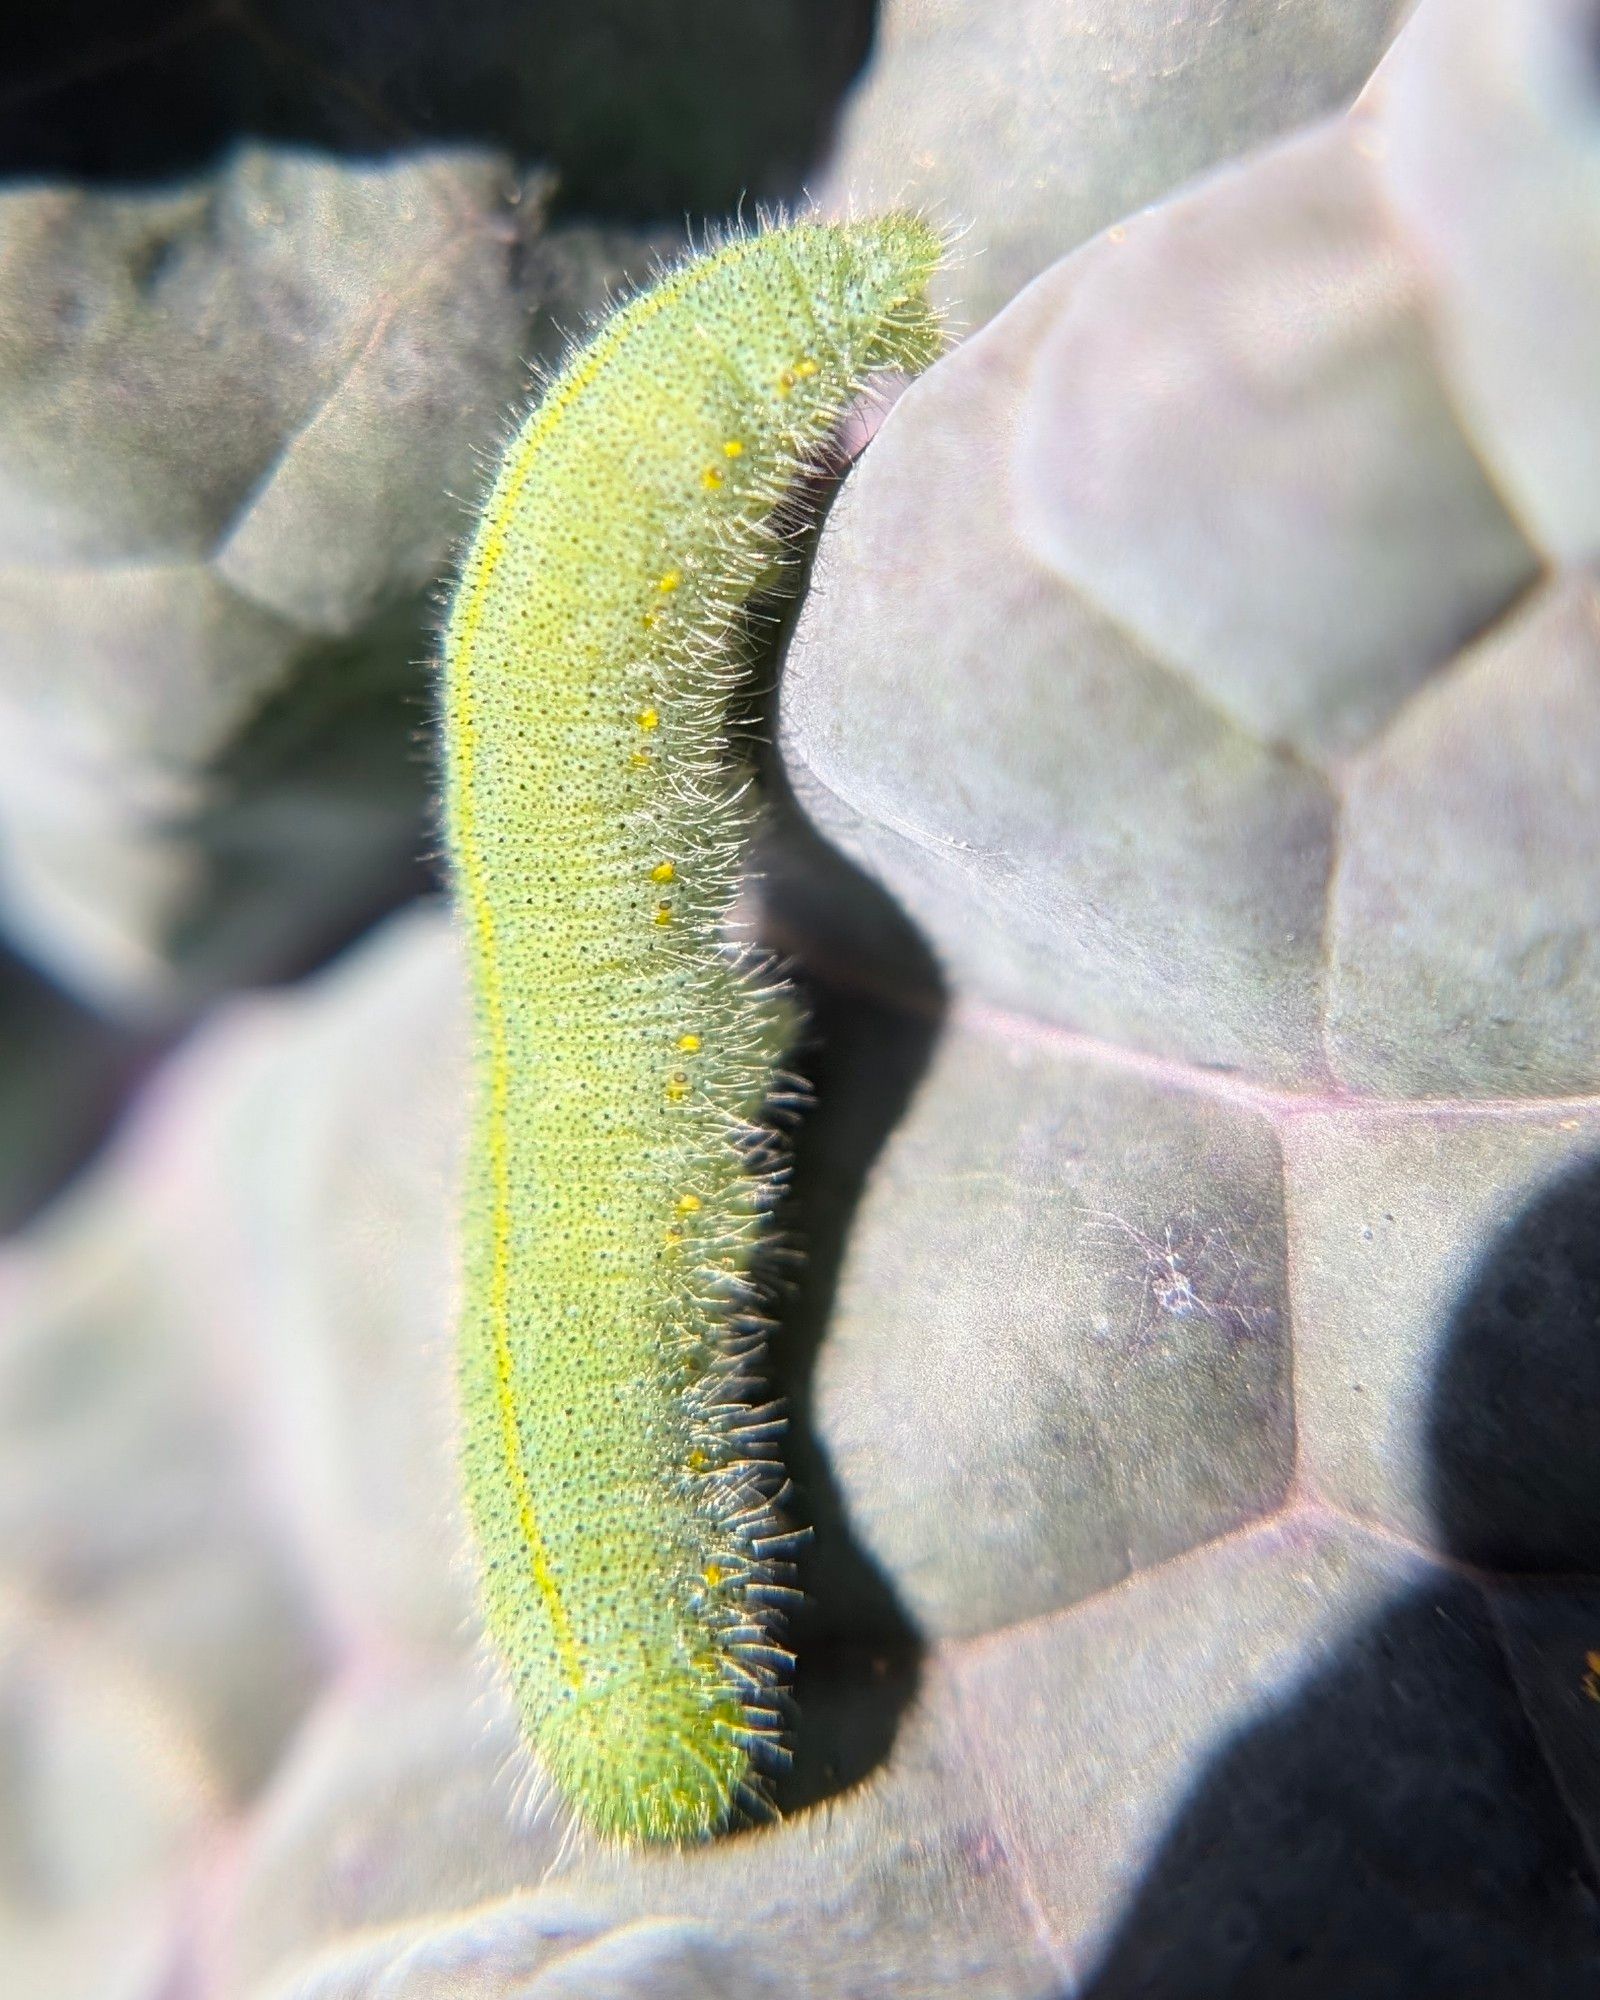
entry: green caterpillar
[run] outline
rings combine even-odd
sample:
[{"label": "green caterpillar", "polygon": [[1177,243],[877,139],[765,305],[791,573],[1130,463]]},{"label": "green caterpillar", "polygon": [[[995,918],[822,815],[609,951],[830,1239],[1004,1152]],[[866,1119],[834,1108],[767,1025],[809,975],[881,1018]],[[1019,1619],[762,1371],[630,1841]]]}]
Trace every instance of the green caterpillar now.
[{"label": "green caterpillar", "polygon": [[448,842],[474,983],[477,1069],[467,1180],[459,1365],[465,1493],[479,1551],[484,1612],[541,1766],[602,1836],[674,1840],[715,1831],[756,1782],[751,1761],[777,1733],[771,1690],[788,1662],[773,1633],[770,1413],[751,1407],[748,1269],[774,1179],[761,1114],[785,1040],[783,995],[723,935],[754,810],[727,743],[727,705],[741,674],[741,613],[783,550],[777,513],[856,391],[875,370],[923,368],[940,344],[926,289],[943,244],[925,221],[898,215],[839,226],[811,220],[735,237],[674,269],[610,317],[556,376],[508,449],[468,548],[446,625],[442,710]]}]

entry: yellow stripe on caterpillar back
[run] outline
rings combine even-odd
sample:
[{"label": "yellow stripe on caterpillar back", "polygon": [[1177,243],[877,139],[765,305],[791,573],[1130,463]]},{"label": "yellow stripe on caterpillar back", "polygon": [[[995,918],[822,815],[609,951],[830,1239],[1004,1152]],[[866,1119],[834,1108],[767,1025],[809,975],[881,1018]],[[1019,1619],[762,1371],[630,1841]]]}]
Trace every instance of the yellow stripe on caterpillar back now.
[{"label": "yellow stripe on caterpillar back", "polygon": [[509,448],[467,551],[446,628],[442,711],[448,840],[474,984],[477,1070],[465,1209],[465,1285],[459,1359],[465,1493],[479,1551],[483,1608],[539,1763],[593,1829],[623,1839],[693,1839],[726,1823],[775,1724],[770,1691],[786,1660],[772,1632],[770,1418],[750,1402],[747,1272],[773,1181],[761,1113],[785,1037],[783,997],[723,937],[753,811],[727,743],[727,702],[740,677],[740,614],[782,544],[773,516],[864,380],[878,369],[919,370],[940,344],[926,288],[943,246],[924,221],[900,215],[853,224],[806,221],[735,238],[674,270],[614,314],[557,375]]}]

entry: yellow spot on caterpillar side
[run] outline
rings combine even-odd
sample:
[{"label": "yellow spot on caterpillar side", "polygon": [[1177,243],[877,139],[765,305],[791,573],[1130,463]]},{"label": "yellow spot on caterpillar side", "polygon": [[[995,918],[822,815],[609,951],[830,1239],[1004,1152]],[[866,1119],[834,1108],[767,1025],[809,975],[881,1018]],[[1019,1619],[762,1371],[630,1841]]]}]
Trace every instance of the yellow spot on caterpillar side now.
[{"label": "yellow spot on caterpillar side", "polygon": [[654,882],[660,884],[669,883],[674,880],[676,872],[675,865],[669,859],[655,865],[650,872],[650,879]]},{"label": "yellow spot on caterpillar side", "polygon": [[660,719],[659,713],[655,707],[648,707],[636,715],[637,726],[648,733],[658,729]]},{"label": "yellow spot on caterpillar side", "polygon": [[675,1104],[683,1102],[689,1095],[690,1085],[688,1077],[681,1071],[672,1074],[668,1079],[665,1092],[668,1101]]},{"label": "yellow spot on caterpillar side", "polygon": [[705,1584],[712,1589],[719,1587],[732,1572],[715,1563],[706,1565],[702,1573]]},{"label": "yellow spot on caterpillar side", "polygon": [[657,581],[657,589],[663,593],[670,593],[676,591],[682,583],[682,573],[679,569],[673,568],[665,572]]},{"label": "yellow spot on caterpillar side", "polygon": [[741,440],[736,438],[725,441],[722,448],[725,455],[731,459],[736,458],[742,455],[745,447]]},{"label": "yellow spot on caterpillar side", "polygon": [[702,1206],[700,1198],[691,1192],[679,1197],[676,1206],[679,1213],[687,1215],[699,1212]]},{"label": "yellow spot on caterpillar side", "polygon": [[672,922],[672,905],[664,901],[657,905],[653,915],[653,922],[658,927],[666,927]]},{"label": "yellow spot on caterpillar side", "polygon": [[778,376],[776,385],[778,393],[781,397],[788,397],[795,384],[795,375],[791,369],[785,368]]},{"label": "yellow spot on caterpillar side", "polygon": [[715,466],[708,466],[701,472],[701,485],[708,490],[714,490],[721,487],[724,482],[724,473]]},{"label": "yellow spot on caterpillar side", "polygon": [[686,1464],[691,1474],[701,1474],[709,1468],[710,1460],[705,1451],[699,1446],[693,1446],[687,1455]]},{"label": "yellow spot on caterpillar side", "polygon": [[701,1036],[691,1033],[686,1033],[678,1039],[677,1046],[680,1051],[691,1053],[698,1052],[702,1046]]},{"label": "yellow spot on caterpillar side", "polygon": [[818,373],[819,365],[815,360],[809,357],[805,357],[795,364],[794,374],[797,379],[809,379]]},{"label": "yellow spot on caterpillar side", "polygon": [[653,760],[649,752],[643,751],[635,751],[630,756],[629,761],[630,767],[636,770],[645,770],[651,767]]}]

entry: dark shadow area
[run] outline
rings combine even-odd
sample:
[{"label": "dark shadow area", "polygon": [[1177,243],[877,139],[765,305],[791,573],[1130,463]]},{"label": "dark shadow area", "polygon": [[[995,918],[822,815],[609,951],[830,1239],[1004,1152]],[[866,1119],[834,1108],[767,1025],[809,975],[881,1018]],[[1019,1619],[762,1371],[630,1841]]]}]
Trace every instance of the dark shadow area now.
[{"label": "dark shadow area", "polygon": [[[771,1382],[788,1415],[781,1457],[792,1488],[786,1516],[806,1532],[795,1553],[794,1585],[801,1595],[785,1633],[798,1661],[788,1719],[792,1761],[772,1787],[779,1810],[791,1812],[851,1787],[885,1759],[919,1676],[921,1641],[883,1572],[854,1536],[827,1452],[813,1424],[811,1384],[820,1347],[828,1327],[848,1235],[868,1174],[925,1071],[942,1019],[945,1000],[938,972],[921,938],[890,897],[817,834],[796,803],[775,750],[777,691],[774,669],[804,589],[790,596],[756,653],[751,712],[742,720],[760,767],[765,810],[755,867],[760,880],[760,932],[793,978],[805,1017],[789,1066],[803,1081],[809,1102],[792,1129],[792,1178],[775,1217],[774,1250],[763,1264],[776,1327],[769,1346]],[[815,546],[814,517],[794,544],[802,577]],[[829,488],[819,480],[810,497],[820,508]]]},{"label": "dark shadow area", "polygon": [[1442,1545],[1459,1560],[1487,1570],[1542,1574],[1600,1574],[1600,1163],[1589,1163],[1552,1184],[1492,1245],[1453,1325],[1447,1359],[1434,1390],[1429,1425],[1430,1503]]},{"label": "dark shadow area", "polygon": [[[813,1425],[810,1383],[830,1318],[849,1229],[873,1162],[903,1113],[928,1063],[943,1011],[935,972],[924,958],[926,1005],[874,997],[797,971],[807,1022],[794,1062],[814,1100],[795,1133],[792,1183],[776,1219],[778,1241],[796,1254],[792,1265],[778,1268],[778,1332],[772,1344],[775,1383],[789,1411],[783,1458],[793,1489],[792,1516],[810,1532],[797,1553],[795,1583],[802,1600],[788,1627],[797,1658],[791,1766],[775,1789],[784,1811],[811,1804],[860,1780],[888,1755],[900,1716],[916,1689],[921,1642],[885,1576],[854,1536],[826,1450]],[[890,900],[827,849],[833,867],[853,878],[849,891],[858,922],[872,896],[880,900],[884,930],[901,952],[915,942]]]},{"label": "dark shadow area", "polygon": [[61,0],[61,5],[11,7],[0,30],[0,174],[131,182],[168,179],[203,167],[238,139],[292,143],[362,158],[426,144],[466,143],[504,149],[520,161],[556,167],[562,208],[589,214],[673,219],[682,211],[721,212],[745,193],[759,199],[792,196],[825,147],[841,95],[865,59],[873,29],[874,0],[485,0],[469,9],[445,0],[119,0]]},{"label": "dark shadow area", "polygon": [[107,1021],[29,964],[0,945],[0,1233],[20,1227],[85,1161],[102,1138],[125,1095],[143,1077],[166,1044],[160,1033]]},{"label": "dark shadow area", "polygon": [[192,1008],[237,986],[289,982],[313,969],[382,915],[414,896],[443,887],[432,821],[438,778],[431,703],[415,667],[428,607],[418,600],[398,603],[351,640],[329,640],[305,653],[288,683],[274,692],[208,771],[208,789],[217,801],[182,829],[202,855],[203,879],[167,949]]},{"label": "dark shadow area", "polygon": [[772,1342],[773,1379],[789,1413],[782,1454],[792,1486],[791,1517],[810,1531],[797,1551],[794,1581],[802,1600],[788,1624],[788,1641],[797,1658],[791,1738],[794,1761],[775,1789],[782,1810],[793,1810],[855,1784],[888,1755],[901,1713],[916,1687],[921,1641],[880,1569],[855,1539],[825,1446],[814,1429],[810,1391],[818,1351],[827,1329],[851,1221],[871,1166],[924,1072],[938,1020],[807,981],[808,1029],[795,1064],[815,1095],[795,1138],[793,1183],[776,1217],[780,1241],[798,1254],[777,1291],[779,1329]]},{"label": "dark shadow area", "polygon": [[1600,1992],[1600,1895],[1594,1848],[1600,1825],[1600,1437],[1600,1163],[1590,1162],[1541,1192],[1489,1246],[1454,1318],[1430,1404],[1428,1475],[1439,1545],[1453,1560],[1336,1644],[1330,1661],[1259,1725],[1239,1733],[1213,1763],[1180,1815],[1086,1991],[1103,2000],[1522,2000]]}]

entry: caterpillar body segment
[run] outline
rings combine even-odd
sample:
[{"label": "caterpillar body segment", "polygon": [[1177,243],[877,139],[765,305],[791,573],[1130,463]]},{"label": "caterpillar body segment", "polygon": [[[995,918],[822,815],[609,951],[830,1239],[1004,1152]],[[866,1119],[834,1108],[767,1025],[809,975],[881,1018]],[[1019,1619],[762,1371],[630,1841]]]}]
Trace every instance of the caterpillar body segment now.
[{"label": "caterpillar body segment", "polygon": [[940,341],[925,289],[943,246],[928,224],[897,215],[859,224],[804,222],[735,238],[676,268],[613,315],[555,377],[507,451],[465,556],[446,626],[442,704],[448,842],[475,995],[476,1070],[464,1213],[464,1303],[458,1340],[464,1486],[480,1562],[484,1614],[539,1763],[600,1834],[627,1839],[694,1839],[726,1823],[775,1724],[769,1692],[784,1660],[771,1626],[769,1420],[751,1406],[747,1274],[772,1186],[772,1138],[759,1123],[788,1032],[785,997],[724,940],[754,807],[727,740],[744,608],[782,546],[776,516],[857,389],[877,370],[922,368]]}]

